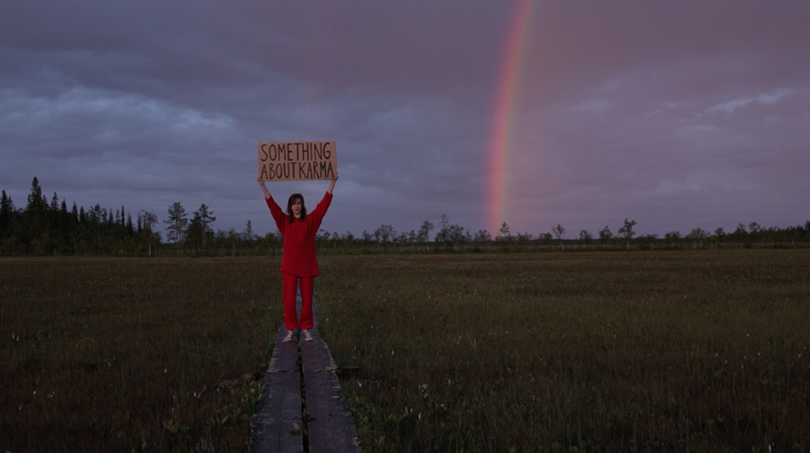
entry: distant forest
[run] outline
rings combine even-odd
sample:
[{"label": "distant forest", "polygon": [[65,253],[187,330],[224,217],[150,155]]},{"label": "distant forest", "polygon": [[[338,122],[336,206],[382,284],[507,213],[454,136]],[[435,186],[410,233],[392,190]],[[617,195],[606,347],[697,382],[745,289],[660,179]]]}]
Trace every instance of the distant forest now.
[{"label": "distant forest", "polygon": [[[166,242],[155,228],[158,223],[157,213],[140,211],[134,219],[124,206],[119,209],[105,209],[97,204],[88,210],[73,203],[69,210],[66,201],[54,193],[50,201],[43,194],[38,180],[34,176],[25,208],[16,208],[3,189],[0,204],[0,256],[102,255],[139,256],[166,255],[234,255],[279,254],[282,246],[280,234],[271,232],[263,236],[254,234],[250,220],[242,232],[213,230],[216,217],[205,203],[189,215],[180,202],[169,205],[165,221],[167,235]],[[325,253],[436,252],[459,251],[602,250],[678,249],[780,247],[810,247],[810,220],[803,225],[784,228],[761,226],[757,223],[739,224],[733,232],[718,228],[712,232],[697,228],[686,234],[674,230],[661,237],[654,235],[637,235],[634,220],[625,219],[614,234],[607,225],[595,234],[583,229],[572,238],[566,238],[566,229],[560,224],[536,236],[526,233],[513,234],[505,221],[494,236],[484,229],[474,233],[463,227],[452,223],[443,214],[437,226],[426,219],[417,230],[399,232],[391,225],[381,225],[372,232],[364,231],[359,237],[349,232],[342,234],[320,230],[316,238],[319,249]],[[437,229],[432,241],[429,235]]]}]

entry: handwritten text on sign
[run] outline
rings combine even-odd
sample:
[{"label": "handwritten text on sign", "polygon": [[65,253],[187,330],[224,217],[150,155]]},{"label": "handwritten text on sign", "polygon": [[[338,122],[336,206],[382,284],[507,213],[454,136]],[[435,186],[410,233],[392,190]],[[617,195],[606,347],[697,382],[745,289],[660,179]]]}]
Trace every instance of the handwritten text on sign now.
[{"label": "handwritten text on sign", "polygon": [[264,181],[282,181],[305,180],[334,179],[336,175],[336,150],[334,141],[326,141],[322,142],[259,142],[258,147],[258,159],[260,179]]}]

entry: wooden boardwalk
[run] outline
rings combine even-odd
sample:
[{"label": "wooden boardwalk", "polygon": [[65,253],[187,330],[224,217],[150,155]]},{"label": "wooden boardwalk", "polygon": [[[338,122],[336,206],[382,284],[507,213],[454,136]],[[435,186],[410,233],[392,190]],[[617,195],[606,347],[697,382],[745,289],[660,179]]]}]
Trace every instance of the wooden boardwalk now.
[{"label": "wooden boardwalk", "polygon": [[[282,325],[275,338],[272,356],[264,380],[265,385],[254,418],[249,452],[253,453],[298,452],[318,453],[323,452],[360,452],[355,426],[350,412],[343,398],[336,372],[336,365],[328,347],[317,331],[317,312],[315,318],[315,328],[310,331],[313,335],[314,342],[281,342],[286,333]],[[300,309],[300,294],[297,300]]]}]

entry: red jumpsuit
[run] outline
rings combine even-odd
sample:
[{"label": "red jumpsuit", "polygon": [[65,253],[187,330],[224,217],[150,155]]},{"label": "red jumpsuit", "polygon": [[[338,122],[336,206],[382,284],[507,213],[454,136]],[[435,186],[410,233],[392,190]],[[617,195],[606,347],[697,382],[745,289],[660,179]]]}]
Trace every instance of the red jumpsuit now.
[{"label": "red jumpsuit", "polygon": [[[319,274],[315,248],[315,237],[320,227],[322,220],[330,205],[333,195],[327,192],[322,200],[312,212],[307,214],[304,220],[294,219],[291,224],[288,217],[271,197],[265,199],[283,239],[283,249],[281,266],[282,278],[282,295],[284,310],[284,321],[286,330],[293,330],[297,328],[310,329],[314,328],[312,309],[312,301],[314,285],[314,277]],[[301,319],[299,323],[296,311],[295,300],[296,290],[300,280],[302,303]]]}]

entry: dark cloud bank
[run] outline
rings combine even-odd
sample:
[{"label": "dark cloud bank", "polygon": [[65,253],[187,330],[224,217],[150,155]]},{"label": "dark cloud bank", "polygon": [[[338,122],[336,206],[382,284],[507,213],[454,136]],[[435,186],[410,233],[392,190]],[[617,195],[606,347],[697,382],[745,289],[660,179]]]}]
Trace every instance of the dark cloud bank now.
[{"label": "dark cloud bank", "polygon": [[[32,177],[37,176],[45,191],[81,205],[154,211],[162,221],[171,202],[180,201],[190,212],[206,202],[218,218],[214,228],[241,230],[249,219],[260,234],[273,228],[255,181],[257,142],[280,140],[336,140],[341,178],[325,229],[358,233],[389,223],[399,230],[416,229],[425,218],[437,223],[442,214],[473,231],[485,227],[486,168],[495,96],[514,4],[503,2],[289,2],[152,2],[112,1],[91,5],[52,1],[10,1],[0,8],[0,184],[19,207],[24,205]],[[640,233],[686,232],[696,227],[733,229],[737,222],[785,226],[804,223],[810,216],[810,149],[810,6],[805,2],[693,1],[665,3],[537,2],[525,48],[515,117],[507,221],[514,232],[542,233],[560,222],[570,233],[620,227],[623,218],[636,219]],[[327,181],[269,186],[281,198],[301,190],[313,205],[328,185]]]}]

